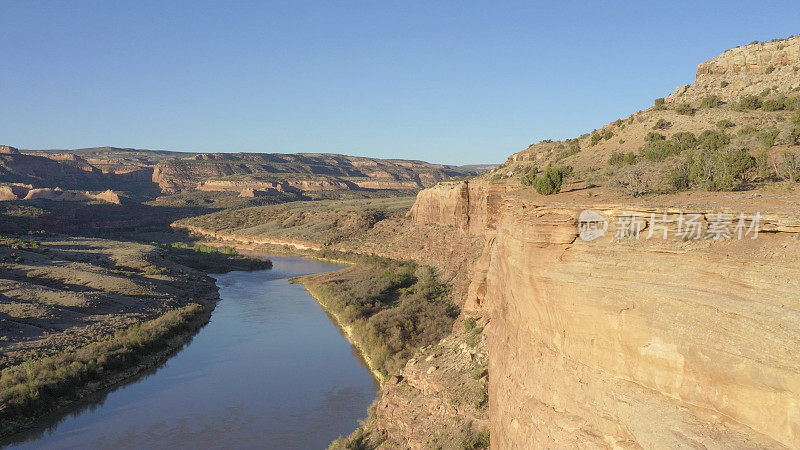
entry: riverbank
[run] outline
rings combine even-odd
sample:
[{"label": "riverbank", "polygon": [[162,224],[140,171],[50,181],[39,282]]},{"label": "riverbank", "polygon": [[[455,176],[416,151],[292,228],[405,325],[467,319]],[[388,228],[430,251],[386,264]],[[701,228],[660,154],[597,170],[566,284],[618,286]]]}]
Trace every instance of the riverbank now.
[{"label": "riverbank", "polygon": [[115,334],[113,338],[90,344],[75,351],[4,369],[0,378],[0,403],[3,407],[0,411],[0,438],[8,438],[34,423],[42,417],[96,392],[110,388],[142,372],[161,364],[184,345],[203,326],[208,322],[215,305],[210,299],[204,304],[193,303],[180,309],[170,311],[155,319],[132,326]]},{"label": "riverbank", "polygon": [[71,448],[75,447],[108,448],[128,447],[151,448],[198,446],[203,448],[268,446],[278,448],[324,448],[339,435],[352,432],[375,397],[377,383],[340,330],[302,286],[285,282],[291,277],[340,269],[341,266],[299,257],[275,257],[273,270],[214,275],[221,300],[216,302],[211,321],[191,337],[191,342],[169,358],[168,362],[121,386],[88,397],[74,405],[47,417],[8,443],[23,450],[30,448]]},{"label": "riverbank", "polygon": [[34,423],[39,419],[92,393],[109,388],[161,363],[190,339],[208,320],[218,298],[218,290],[213,280],[204,271],[191,268],[233,270],[238,267],[269,268],[272,262],[212,249],[165,248],[127,241],[63,236],[35,240],[0,236],[0,286],[5,294],[0,309],[0,437],[7,437]]},{"label": "riverbank", "polygon": [[450,288],[440,281],[433,269],[410,262],[402,262],[376,257],[354,257],[355,265],[336,272],[317,274],[296,278],[289,281],[302,283],[310,294],[335,320],[351,342],[363,355],[371,370],[382,383],[392,374],[399,370],[418,348],[436,342],[449,332],[459,312],[449,295]]}]

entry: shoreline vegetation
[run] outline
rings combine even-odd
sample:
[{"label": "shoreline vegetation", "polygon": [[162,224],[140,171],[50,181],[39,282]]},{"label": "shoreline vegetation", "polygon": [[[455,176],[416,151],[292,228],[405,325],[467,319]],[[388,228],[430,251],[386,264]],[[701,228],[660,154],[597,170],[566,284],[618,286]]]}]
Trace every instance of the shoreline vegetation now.
[{"label": "shoreline vegetation", "polygon": [[138,323],[116,333],[109,339],[92,343],[76,350],[34,361],[30,361],[4,369],[0,379],[0,438],[10,438],[45,415],[70,404],[92,393],[114,386],[143,371],[161,364],[175,350],[179,349],[203,326],[208,322],[215,305],[214,300],[209,299],[206,303],[191,303],[184,307],[170,311],[155,319]]},{"label": "shoreline vegetation", "polygon": [[[108,335],[98,335],[95,339],[61,351],[18,360],[0,370],[0,439],[7,440],[45,416],[65,407],[91,394],[117,385],[146,370],[161,364],[190,340],[209,320],[218,298],[216,286],[208,276],[201,276],[200,283],[209,283],[209,290],[179,291],[162,306],[166,311],[148,320],[138,321]],[[259,270],[272,268],[270,259],[239,254],[233,247],[217,247],[199,244],[193,246],[180,242],[150,242],[148,258],[152,258],[138,270],[147,277],[187,277],[186,267],[204,273],[222,273],[238,270]],[[28,264],[33,262],[33,255],[50,255],[50,241],[0,235],[0,260],[6,261],[0,268],[9,269],[8,274],[16,270],[15,264]],[[114,240],[105,242],[124,247],[128,245],[141,247],[142,244]],[[49,283],[45,278],[27,276],[25,280]],[[46,258],[39,258],[38,264],[53,264]],[[105,266],[99,265],[97,270],[105,270]],[[156,256],[159,251],[163,258]]]},{"label": "shoreline vegetation", "polygon": [[448,334],[459,312],[459,308],[453,303],[448,285],[440,281],[435,269],[412,262],[400,261],[373,256],[364,256],[329,250],[321,250],[314,256],[327,261],[348,262],[351,266],[341,270],[292,278],[289,282],[303,284],[311,296],[333,317],[351,343],[359,350],[371,371],[381,384],[391,375],[399,371],[418,349],[436,342]]}]

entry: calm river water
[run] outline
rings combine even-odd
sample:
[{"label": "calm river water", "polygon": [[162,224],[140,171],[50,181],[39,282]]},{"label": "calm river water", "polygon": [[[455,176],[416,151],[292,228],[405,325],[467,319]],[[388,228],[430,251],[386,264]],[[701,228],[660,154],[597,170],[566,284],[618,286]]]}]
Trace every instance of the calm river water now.
[{"label": "calm river water", "polygon": [[287,283],[287,279],[299,275],[335,270],[342,266],[296,257],[271,257],[275,266],[272,270],[215,275],[221,298],[209,322],[186,346],[158,368],[108,392],[101,393],[70,409],[43,420],[40,426],[3,443],[14,448],[277,448],[325,448],[330,441],[355,429],[375,395],[376,386],[368,370],[336,326],[302,286]]}]

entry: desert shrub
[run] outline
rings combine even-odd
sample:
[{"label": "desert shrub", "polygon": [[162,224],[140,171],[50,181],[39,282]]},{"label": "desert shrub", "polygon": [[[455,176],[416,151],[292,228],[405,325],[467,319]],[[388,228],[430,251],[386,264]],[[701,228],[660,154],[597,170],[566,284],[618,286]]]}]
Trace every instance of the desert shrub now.
[{"label": "desert shrub", "polygon": [[738,134],[739,136],[752,135],[756,134],[759,130],[752,126],[748,125],[739,130]]},{"label": "desert shrub", "polygon": [[784,110],[786,107],[786,96],[778,96],[780,97],[771,98],[763,101],[761,109],[765,111],[775,111]]},{"label": "desert shrub", "polygon": [[761,108],[762,104],[762,100],[758,96],[752,95],[748,95],[740,98],[740,100],[737,105],[739,109],[746,110],[753,110]]},{"label": "desert shrub", "polygon": [[795,126],[790,130],[789,135],[789,139],[791,144],[800,144],[800,126]]},{"label": "desert shrub", "polygon": [[665,103],[665,99],[663,98],[656,98],[654,101],[654,109],[657,110],[662,110],[666,109]]},{"label": "desert shrub", "polygon": [[800,110],[797,110],[791,117],[791,123],[796,124],[800,124]]},{"label": "desert shrub", "polygon": [[590,146],[593,146],[597,144],[602,138],[602,136],[601,135],[597,133],[593,133],[591,136],[590,142]]},{"label": "desert shrub", "polygon": [[521,182],[524,186],[531,186],[533,183],[537,174],[538,170],[536,167],[528,167],[520,178]]},{"label": "desert shrub", "polygon": [[727,119],[724,119],[717,122],[717,128],[722,131],[726,130],[726,129],[735,127],[735,123]]},{"label": "desert shrub", "polygon": [[579,153],[581,149],[579,143],[577,139],[574,139],[569,141],[568,147],[561,151],[556,157],[556,161],[559,161],[573,155]]},{"label": "desert shrub", "polygon": [[701,150],[716,151],[728,145],[731,139],[730,136],[723,132],[718,132],[707,130],[700,134],[698,141],[698,146]]},{"label": "desert shrub", "polygon": [[625,193],[634,197],[638,197],[652,192],[652,187],[645,173],[644,169],[637,166],[629,168],[620,172],[620,174],[613,184],[613,186]]},{"label": "desert shrub", "polygon": [[558,193],[561,189],[563,182],[564,174],[561,168],[548,167],[543,174],[535,179],[534,186],[537,192],[542,195],[550,195]]},{"label": "desert shrub", "polygon": [[767,67],[765,71],[766,74],[771,74],[776,69],[774,65],[771,65]]},{"label": "desert shrub", "polygon": [[659,133],[652,131],[648,132],[644,139],[647,142],[651,142],[665,140],[665,136]]},{"label": "desert shrub", "polygon": [[682,152],[686,150],[694,148],[697,144],[697,139],[693,133],[689,132],[679,132],[671,135],[671,140],[673,144],[676,148],[678,152]]},{"label": "desert shrub", "polygon": [[715,108],[721,105],[722,103],[721,99],[715,95],[711,95],[702,99],[700,105],[701,108]]},{"label": "desert shrub", "polygon": [[604,132],[602,136],[604,140],[610,140],[612,137],[613,139],[614,134],[611,130]]},{"label": "desert shrub", "polygon": [[692,115],[694,114],[694,110],[690,104],[686,103],[683,103],[677,106],[676,106],[675,110],[678,114],[685,115]]},{"label": "desert shrub", "polygon": [[626,165],[632,165],[636,163],[636,155],[632,152],[625,153],[619,152],[613,152],[608,161],[609,164],[616,167],[620,167]]},{"label": "desert shrub", "polygon": [[775,145],[775,142],[780,132],[777,128],[772,128],[761,131],[757,134],[757,138],[763,147],[769,148]]},{"label": "desert shrub", "polygon": [[355,341],[362,349],[373,365],[384,377],[399,370],[418,348],[436,342],[450,332],[458,311],[450,295],[450,287],[441,281],[434,269],[411,262],[399,261],[376,257],[361,257],[358,264],[340,272],[313,275],[302,280],[317,299],[345,325],[352,328]]},{"label": "desert shrub", "polygon": [[724,80],[720,83],[720,87],[723,88],[727,87],[730,83],[728,81],[724,81]]},{"label": "desert shrub", "polygon": [[466,437],[461,444],[461,448],[465,450],[477,450],[486,449],[490,448],[490,439],[489,428],[483,430],[476,434],[472,434]]},{"label": "desert shrub", "polygon": [[761,149],[756,155],[754,160],[758,171],[758,176],[762,179],[768,179],[771,175],[768,163],[768,155],[765,149]]},{"label": "desert shrub", "polygon": [[660,118],[653,127],[654,131],[656,129],[665,129],[669,128],[672,124],[672,123],[662,118]]},{"label": "desert shrub", "polygon": [[650,161],[657,162],[661,161],[678,152],[672,142],[659,140],[657,141],[652,141],[645,145],[640,150],[640,155],[644,158]]},{"label": "desert shrub", "polygon": [[684,160],[669,170],[665,175],[667,184],[673,191],[680,191],[690,188],[692,184],[691,174],[691,170],[694,163],[694,156],[692,152],[688,152]]},{"label": "desert shrub", "polygon": [[747,181],[751,170],[755,165],[755,160],[746,150],[742,149],[719,148],[714,150],[708,149],[703,150],[693,161],[690,171],[690,178],[691,182],[711,191],[731,191],[739,188]]},{"label": "desert shrub", "polygon": [[758,95],[763,98],[768,96],[772,91],[772,88],[766,88]]},{"label": "desert shrub", "polygon": [[790,110],[794,110],[798,109],[799,106],[800,108],[800,96],[796,96],[792,97],[789,97],[785,98],[784,103],[785,108],[783,109]]},{"label": "desert shrub", "polygon": [[788,151],[784,151],[775,166],[777,175],[782,179],[800,183],[800,160],[794,152]]}]

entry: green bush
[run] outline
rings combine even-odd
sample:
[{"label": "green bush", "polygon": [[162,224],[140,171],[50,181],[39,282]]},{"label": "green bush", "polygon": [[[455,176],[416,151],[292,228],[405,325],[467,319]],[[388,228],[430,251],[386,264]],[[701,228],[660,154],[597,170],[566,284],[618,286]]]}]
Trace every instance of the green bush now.
[{"label": "green bush", "polygon": [[738,134],[739,136],[752,135],[756,134],[759,130],[752,126],[749,126],[749,125],[739,130]]},{"label": "green bush", "polygon": [[590,146],[594,146],[595,145],[602,139],[601,135],[597,133],[594,133],[591,135]]},{"label": "green bush", "polygon": [[720,83],[720,87],[723,88],[727,87],[730,83],[727,81],[723,81]]},{"label": "green bush", "polygon": [[664,98],[656,98],[654,101],[654,109],[657,110],[662,110],[666,109],[665,100]]},{"label": "green bush", "polygon": [[602,136],[604,140],[610,140],[612,137],[613,139],[614,134],[612,131],[605,131]]},{"label": "green bush", "polygon": [[700,105],[701,108],[714,108],[719,107],[722,103],[721,99],[715,95],[711,95],[702,99]]},{"label": "green bush", "polygon": [[797,110],[791,117],[791,123],[796,124],[800,124],[800,110]]},{"label": "green bush", "polygon": [[619,152],[613,152],[608,161],[609,164],[616,167],[620,167],[626,165],[632,165],[636,163],[636,155],[632,152],[625,153]]},{"label": "green bush", "polygon": [[654,131],[656,129],[666,129],[670,127],[672,125],[671,122],[664,120],[666,119],[660,118],[653,127]]},{"label": "green bush", "polygon": [[557,155],[555,159],[559,161],[573,155],[579,153],[581,149],[579,143],[577,139],[569,140],[569,146],[566,148]]},{"label": "green bush", "polygon": [[770,128],[772,129],[763,130],[757,134],[757,138],[763,147],[769,148],[775,145],[775,142],[780,132],[777,128]]},{"label": "green bush", "polygon": [[550,195],[558,193],[561,189],[563,182],[564,175],[561,169],[552,167],[548,167],[543,174],[535,179],[534,186],[537,192],[542,195]]},{"label": "green bush", "polygon": [[748,95],[740,98],[740,100],[737,105],[739,109],[746,110],[753,110],[761,108],[762,104],[762,100],[758,96],[752,95]]},{"label": "green bush", "polygon": [[701,150],[716,151],[728,145],[731,139],[730,136],[723,132],[717,132],[709,130],[705,130],[700,136],[698,140],[698,146]]},{"label": "green bush", "polygon": [[735,123],[727,119],[724,119],[717,122],[717,128],[722,131],[726,130],[726,129],[735,127]]},{"label": "green bush", "polygon": [[777,166],[778,170],[778,174],[782,179],[800,183],[800,160],[794,152],[788,151],[783,151],[780,162]]},{"label": "green bush", "polygon": [[755,164],[758,170],[758,176],[763,179],[768,179],[771,174],[768,163],[768,155],[766,150],[762,149],[756,154],[755,159]]},{"label": "green bush", "polygon": [[765,71],[766,74],[771,74],[776,69],[774,65],[771,65],[767,67]]},{"label": "green bush", "polygon": [[763,101],[762,106],[762,110],[772,112],[770,111],[775,111],[784,110],[786,106],[785,101],[786,103],[786,96],[781,96],[779,97],[773,98]]},{"label": "green bush", "polygon": [[644,139],[647,142],[651,142],[665,140],[665,136],[659,133],[651,131],[652,132],[648,132]]},{"label": "green bush", "polygon": [[580,152],[581,148],[578,139],[572,139],[568,141],[569,143],[568,147],[569,151],[573,154]]},{"label": "green bush", "polygon": [[647,160],[655,162],[659,162],[664,160],[678,151],[671,141],[651,141],[640,149],[640,155]]},{"label": "green bush", "polygon": [[671,140],[679,152],[682,152],[689,149],[693,149],[697,144],[697,139],[693,133],[689,132],[679,132],[671,135]]},{"label": "green bush", "polygon": [[668,171],[666,175],[666,180],[669,187],[676,191],[682,191],[690,188],[692,184],[692,168],[694,164],[694,156],[690,151],[682,162]]},{"label": "green bush", "polygon": [[678,114],[685,115],[693,115],[694,113],[694,109],[687,103],[682,103],[675,108],[675,110]]},{"label": "green bush", "polygon": [[525,171],[521,177],[521,183],[525,186],[530,186],[534,183],[538,170],[536,167],[528,167]]},{"label": "green bush", "polygon": [[795,145],[800,144],[800,126],[795,126],[790,130],[789,135],[790,143]]},{"label": "green bush", "polygon": [[730,191],[740,188],[746,182],[748,174],[755,165],[755,159],[744,149],[721,148],[716,150],[703,150],[695,160],[690,170],[690,178],[692,182],[710,191]]}]

